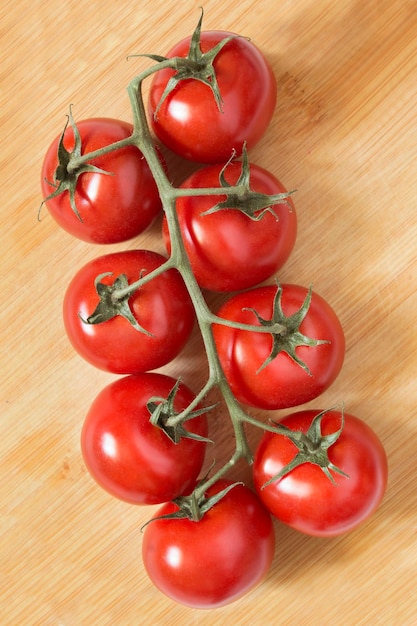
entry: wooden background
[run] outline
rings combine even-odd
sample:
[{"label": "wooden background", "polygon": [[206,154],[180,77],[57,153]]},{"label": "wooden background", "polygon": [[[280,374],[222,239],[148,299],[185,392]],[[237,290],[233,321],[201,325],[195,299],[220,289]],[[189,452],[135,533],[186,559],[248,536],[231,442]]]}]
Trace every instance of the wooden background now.
[{"label": "wooden background", "polygon": [[[213,624],[303,626],[410,626],[416,623],[415,581],[417,572],[416,387],[417,85],[417,6],[415,0],[206,0],[204,28],[231,30],[250,37],[268,56],[278,79],[278,103],[269,133],[251,154],[252,161],[272,170],[288,188],[295,188],[300,231],[294,252],[279,279],[313,285],[336,309],[346,330],[347,348],[346,364],[336,383],[314,406],[325,407],[343,400],[347,410],[366,420],[380,436],[388,452],[390,471],[388,494],[375,516],[359,530],[335,540],[310,539],[277,524],[277,549],[273,567],[265,583],[239,602],[217,611],[190,610],[166,599],[148,581],[141,562],[141,527],[153,509],[134,507],[112,499],[91,481],[80,456],[79,435],[86,410],[99,390],[114,378],[85,364],[70,348],[63,329],[60,306],[67,283],[83,262],[110,250],[81,243],[58,229],[46,210],[38,223],[40,165],[47,146],[62,129],[70,102],[76,119],[101,115],[131,120],[126,85],[148,62],[125,57],[132,53],[163,53],[193,30],[199,15],[199,1],[15,0],[1,11],[1,287],[1,338],[0,623],[5,626],[109,626]],[[204,380],[205,364],[197,333],[186,351],[166,371],[180,374],[196,391]],[[163,251],[158,222],[139,239],[111,249],[142,247]],[[227,425],[214,417],[214,435],[223,439],[218,459],[229,455],[233,445]],[[247,467],[236,467],[235,476],[249,477]],[[259,433],[250,433],[254,443]]]}]

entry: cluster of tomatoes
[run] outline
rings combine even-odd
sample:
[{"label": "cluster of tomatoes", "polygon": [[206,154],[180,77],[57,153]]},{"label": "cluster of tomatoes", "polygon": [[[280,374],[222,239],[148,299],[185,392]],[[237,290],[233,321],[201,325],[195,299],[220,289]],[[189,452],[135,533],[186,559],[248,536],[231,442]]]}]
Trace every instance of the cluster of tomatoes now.
[{"label": "cluster of tomatoes", "polygon": [[[246,38],[219,31],[201,32],[201,18],[193,35],[179,43],[166,57],[149,55],[157,62],[150,88],[145,132],[137,139],[143,103],[138,89],[135,126],[115,119],[90,118],[75,124],[71,114],[65,131],[50,146],[43,164],[42,186],[48,211],[65,230],[89,243],[110,244],[129,240],[143,232],[164,209],[162,232],[168,255],[140,249],[105,254],[87,263],[76,273],[65,294],[63,310],[66,332],[76,351],[91,364],[119,376],[95,398],[87,414],[81,436],[82,455],[93,478],[112,495],[132,504],[163,504],[143,533],[143,561],[152,582],[169,597],[188,606],[208,608],[224,605],[243,595],[262,580],[271,566],[276,541],[272,516],[302,532],[318,536],[333,536],[353,529],[375,510],[384,495],[387,478],[387,458],[380,440],[362,420],[338,410],[299,410],[271,425],[257,423],[265,430],[253,459],[253,490],[220,474],[216,481],[199,482],[208,443],[209,411],[182,381],[155,371],[173,360],[185,347],[197,318],[213,351],[208,356],[215,382],[224,392],[235,426],[257,422],[240,406],[272,410],[299,406],[318,397],[335,379],[344,363],[345,341],[342,327],[332,307],[312,289],[292,284],[263,284],[276,275],[293,250],[297,228],[296,211],[290,195],[272,173],[248,161],[247,153],[266,132],[276,104],[276,83],[271,67],[260,51]],[[146,150],[155,150],[150,130],[172,152],[201,165],[164,203],[167,175],[161,156],[151,168]],[[229,297],[215,316],[204,308],[204,290],[227,293]]]}]

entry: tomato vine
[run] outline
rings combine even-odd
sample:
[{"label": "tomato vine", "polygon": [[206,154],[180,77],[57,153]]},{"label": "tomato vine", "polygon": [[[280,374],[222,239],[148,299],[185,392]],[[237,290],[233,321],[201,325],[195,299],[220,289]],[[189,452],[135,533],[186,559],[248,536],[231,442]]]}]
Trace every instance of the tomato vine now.
[{"label": "tomato vine", "polygon": [[[131,255],[109,255],[117,271],[107,270],[107,257],[98,258],[80,272],[88,275],[88,295],[83,299],[83,310],[70,311],[75,321],[66,324],[68,334],[79,332],[80,323],[84,329],[112,323],[116,318],[138,337],[154,340],[154,334],[140,319],[132,302],[155,283],[165,277],[167,316],[174,315],[169,307],[170,294],[183,289],[176,315],[188,320],[178,332],[181,337],[159,361],[149,360],[142,370],[129,370],[129,366],[98,363],[98,367],[129,376],[103,391],[92,406],[81,437],[86,451],[89,439],[104,437],[110,406],[131,390],[140,406],[141,440],[150,451],[162,443],[145,429],[163,431],[170,445],[193,451],[192,479],[172,481],[164,474],[169,490],[157,489],[158,494],[171,493],[172,499],[155,521],[178,520],[212,524],[211,510],[220,504],[227,509],[235,488],[247,505],[248,516],[265,501],[268,510],[285,521],[286,517],[277,503],[282,496],[277,485],[305,465],[318,467],[335,490],[333,471],[347,481],[350,473],[331,454],[338,446],[345,451],[344,412],[331,409],[308,413],[309,423],[302,414],[301,427],[290,429],[291,420],[265,423],[252,416],[245,405],[268,409],[289,408],[314,399],[330,386],[342,367],[345,345],[343,330],[333,309],[311,288],[276,284],[253,288],[234,294],[216,314],[207,303],[187,249],[177,209],[179,199],[215,197],[214,205],[200,213],[203,218],[239,212],[249,224],[258,224],[268,217],[280,222],[275,207],[284,206],[293,212],[292,191],[265,192],[254,189],[246,142],[232,152],[224,165],[217,163],[218,186],[173,186],[155,142],[143,97],[143,82],[163,71],[172,71],[153,114],[154,122],[181,82],[193,80],[204,85],[221,114],[224,103],[215,70],[216,59],[238,35],[213,36],[208,51],[201,50],[202,11],[185,56],[135,55],[156,62],[133,78],[127,88],[133,123],[120,129],[115,140],[87,151],[70,107],[66,126],[57,141],[57,162],[53,179],[44,183],[53,188],[41,206],[68,194],[71,215],[83,223],[83,215],[77,204],[77,192],[83,174],[111,177],[116,173],[96,165],[94,161],[131,149],[144,160],[159,195],[169,235],[169,253],[167,258],[148,251],[132,251]],[[196,394],[184,388],[180,379],[174,381],[154,373],[149,379],[145,373],[173,359],[187,339],[195,317],[200,330],[208,366],[207,380]],[[205,429],[205,415],[217,407],[204,405],[209,392],[216,388],[227,409],[235,439],[235,447],[227,461],[197,481],[196,477],[204,456],[198,446],[211,443]],[[351,529],[380,503],[386,483],[386,461],[381,443],[352,416],[347,416],[350,431],[374,461],[366,469],[368,484],[374,480],[378,488],[345,524],[343,529]],[[131,502],[157,503],[142,487],[129,496],[125,481],[119,486],[113,476],[102,476],[114,462],[114,437],[118,427],[113,424],[106,436],[112,442],[110,452],[101,449],[90,466],[109,491]],[[260,578],[272,561],[273,533],[268,513],[261,511],[259,549],[264,551],[263,561],[253,568],[253,578],[240,587],[248,588]],[[227,482],[227,475],[240,458],[255,466],[255,484],[259,497],[256,506],[241,484]],[[262,450],[253,455],[245,430],[247,424],[264,430]],[[78,292],[87,290],[78,275],[70,285],[64,301],[74,309]],[[199,588],[191,606],[212,606],[211,601]],[[140,484],[139,469],[129,472],[126,459],[119,459],[118,473],[131,474]],[[130,441],[127,456],[141,464],[141,453]],[[227,176],[231,164],[239,163],[240,169],[232,184]],[[358,470],[345,452],[340,456],[356,477]],[[158,208],[150,192],[152,208],[141,229],[145,228]],[[67,129],[73,132],[73,149],[65,147]],[[288,447],[276,445],[275,438],[286,440],[293,457],[289,458]],[[316,519],[312,534],[325,533]],[[119,337],[110,347],[113,352],[120,350]],[[130,345],[132,335],[124,337],[124,345]],[[99,300],[91,309],[92,294]],[[145,264],[136,275],[137,262]],[[119,427],[128,439],[126,425]],[[158,466],[151,478],[157,482]],[[152,394],[147,399],[141,386]],[[328,534],[339,532],[338,524]],[[347,501],[340,497],[339,508]],[[268,473],[275,463],[278,470]],[[149,423],[143,426],[144,413]],[[273,458],[279,453],[285,460]],[[368,438],[366,446],[360,437]],[[235,589],[229,599],[239,593]]]},{"label": "tomato vine", "polygon": [[[267,326],[244,324],[220,318],[211,311],[196,280],[187,255],[185,251],[175,206],[177,198],[184,196],[218,195],[220,190],[229,197],[244,197],[248,205],[252,196],[256,205],[256,210],[266,211],[278,201],[284,201],[293,192],[281,194],[277,197],[264,196],[261,200],[258,194],[249,189],[249,174],[245,171],[236,185],[225,185],[218,187],[191,189],[182,189],[173,186],[169,180],[159,157],[149,127],[145,110],[142,92],[143,82],[154,73],[166,67],[176,68],[178,60],[164,59],[141,73],[132,80],[127,89],[131,103],[133,119],[133,131],[131,137],[120,143],[111,144],[90,153],[81,154],[79,146],[70,156],[66,154],[67,170],[72,174],[85,171],[90,161],[128,145],[136,146],[145,157],[158,187],[168,225],[171,242],[171,253],[166,262],[134,283],[121,285],[116,278],[112,295],[116,310],[120,310],[120,302],[157,276],[169,269],[174,268],[180,272],[192,300],[208,360],[209,374],[207,382],[187,409],[169,419],[167,423],[172,427],[183,421],[212,388],[217,387],[222,395],[230,415],[236,440],[236,448],[229,460],[217,471],[196,487],[194,496],[200,497],[221,478],[242,458],[252,464],[253,456],[243,428],[245,423],[257,424],[260,428],[264,428],[264,423],[253,420],[237,401],[223,373],[212,331],[213,324],[223,324],[241,330],[278,335],[283,328],[282,322],[272,323]],[[102,323],[103,319],[98,319],[93,313],[88,323]],[[70,109],[69,120],[76,134],[76,124]],[[279,433],[279,425],[273,428]],[[244,151],[244,164],[247,157]]]}]

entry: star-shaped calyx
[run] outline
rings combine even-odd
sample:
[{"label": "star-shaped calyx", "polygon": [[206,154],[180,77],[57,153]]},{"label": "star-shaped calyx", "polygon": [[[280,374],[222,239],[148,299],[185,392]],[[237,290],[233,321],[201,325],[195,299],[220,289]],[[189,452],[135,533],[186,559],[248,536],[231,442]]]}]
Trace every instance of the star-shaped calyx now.
[{"label": "star-shaped calyx", "polygon": [[84,320],[80,314],[80,319],[87,324],[97,324],[105,322],[117,316],[123,317],[137,330],[149,336],[154,336],[140,325],[130,309],[129,300],[132,294],[126,274],[119,275],[111,284],[102,283],[102,279],[112,275],[111,271],[101,274],[96,277],[94,283],[96,291],[99,297],[99,301],[93,313]]},{"label": "star-shaped calyx", "polygon": [[298,448],[298,452],[292,460],[275,475],[262,486],[262,490],[270,484],[284,477],[297,467],[305,463],[310,463],[318,466],[332,483],[337,484],[331,472],[332,471],[346,478],[350,478],[346,473],[335,465],[329,460],[328,453],[329,448],[338,440],[343,430],[344,424],[344,415],[342,410],[341,415],[341,425],[339,429],[334,432],[324,436],[321,431],[321,423],[326,414],[333,409],[327,409],[317,414],[312,421],[310,426],[306,434],[298,431],[294,431],[282,424],[275,424],[278,433],[288,437],[292,442]]},{"label": "star-shaped calyx", "polygon": [[[72,115],[71,106],[70,108],[67,121],[58,143],[58,149],[57,154],[58,164],[54,173],[54,177],[53,181],[47,181],[55,190],[44,199],[39,210],[39,213],[44,203],[61,194],[65,191],[69,192],[70,207],[80,221],[83,221],[75,202],[75,193],[78,179],[80,175],[87,172],[108,175],[114,175],[89,163],[84,163],[73,168],[70,166],[72,162],[82,155],[82,146],[81,137]],[[64,137],[69,123],[73,131],[74,139],[74,146],[72,151],[67,150],[64,144]]]},{"label": "star-shaped calyx", "polygon": [[222,100],[213,64],[216,57],[222,48],[232,39],[238,35],[232,35],[224,38],[215,46],[203,54],[201,47],[201,29],[203,17],[203,9],[201,9],[201,16],[191,38],[189,50],[186,57],[174,57],[171,59],[163,56],[151,54],[143,54],[137,56],[143,56],[159,62],[170,61],[170,66],[175,70],[175,74],[169,79],[156,108],[154,114],[155,119],[157,118],[159,109],[167,97],[176,87],[182,81],[192,79],[197,80],[201,82],[211,89],[216,103],[219,110],[222,111]]},{"label": "star-shaped calyx", "polygon": [[[237,181],[234,186],[242,188],[239,193],[229,193],[224,201],[218,203],[209,209],[203,212],[201,216],[212,214],[225,209],[232,210],[238,210],[243,213],[250,219],[254,221],[260,221],[266,213],[272,214],[277,220],[279,219],[274,209],[274,206],[284,202],[288,204],[289,210],[293,209],[291,205],[288,201],[288,197],[296,192],[293,190],[272,195],[257,192],[251,189],[250,172],[250,167],[245,142],[242,151],[241,172]],[[232,187],[226,179],[225,174],[227,167],[235,157],[235,153],[222,169],[219,175],[220,188],[228,189]]]},{"label": "star-shaped calyx", "polygon": [[174,408],[175,398],[180,385],[180,379],[178,379],[166,398],[160,397],[153,397],[148,400],[147,407],[150,414],[150,422],[154,425],[162,429],[165,434],[176,444],[183,438],[187,438],[208,443],[213,443],[210,439],[203,437],[184,428],[184,423],[213,409],[215,405],[202,408],[198,408],[187,412],[185,419],[176,420],[172,418],[182,415]]},{"label": "star-shaped calyx", "polygon": [[315,339],[306,336],[300,332],[300,327],[309,309],[312,296],[312,288],[311,285],[304,301],[299,310],[287,317],[282,310],[282,287],[278,284],[274,299],[271,319],[265,319],[261,317],[255,309],[248,307],[244,309],[253,313],[261,326],[267,327],[271,327],[271,335],[273,340],[272,347],[270,354],[258,370],[258,372],[262,370],[283,351],[311,376],[311,372],[307,365],[297,356],[296,349],[301,346],[305,346],[314,347],[320,345],[330,343],[326,340]]}]

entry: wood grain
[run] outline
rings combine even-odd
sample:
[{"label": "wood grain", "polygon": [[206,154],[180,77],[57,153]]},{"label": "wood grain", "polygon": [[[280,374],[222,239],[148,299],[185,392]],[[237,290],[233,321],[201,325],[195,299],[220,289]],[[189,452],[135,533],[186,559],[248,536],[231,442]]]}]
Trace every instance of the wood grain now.
[{"label": "wood grain", "polygon": [[[390,475],[387,496],[375,516],[359,530],[335,540],[310,539],[277,524],[277,553],[267,581],[242,600],[219,611],[190,610],[162,597],[146,578],[141,561],[141,526],[153,510],[128,506],[103,493],[87,474],[80,455],[79,435],[85,412],[96,394],[112,377],[82,362],[67,343],[61,319],[61,302],[67,283],[80,264],[108,250],[75,241],[58,229],[45,210],[38,222],[40,164],[48,144],[62,129],[70,102],[76,118],[107,116],[131,119],[126,87],[145,62],[126,55],[144,52],[163,53],[194,29],[200,2],[164,0],[132,2],[53,0],[17,0],[0,9],[2,38],[1,65],[1,174],[2,178],[1,247],[1,391],[0,571],[1,579],[0,622],[6,626],[106,626],[218,624],[304,626],[411,626],[416,623],[415,581],[417,552],[416,527],[417,494],[416,467],[416,343],[417,51],[417,14],[414,0],[291,0],[235,1],[206,0],[204,28],[230,30],[249,36],[268,56],[278,79],[278,103],[269,133],[252,152],[252,161],[272,170],[288,188],[296,188],[299,234],[294,254],[280,274],[280,280],[310,284],[333,304],[344,325],[348,347],[345,365],[338,380],[319,402],[324,407],[343,400],[347,410],[366,420],[382,439],[389,457]],[[204,381],[205,363],[197,334],[188,349],[165,371],[179,373],[196,390]],[[224,415],[214,418],[213,432],[222,442],[218,458],[229,456],[233,443]],[[139,239],[111,249],[140,246],[162,251],[158,223]],[[249,477],[249,469],[240,465],[233,476]],[[254,443],[259,433],[249,433]]]}]

